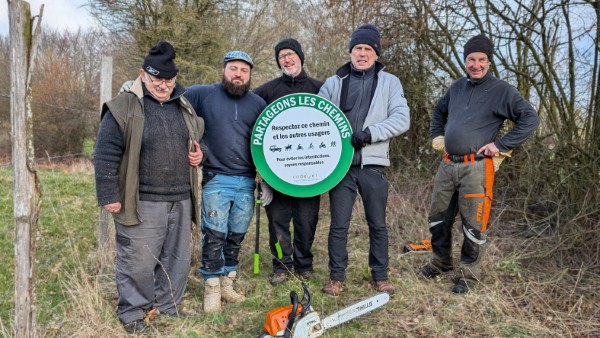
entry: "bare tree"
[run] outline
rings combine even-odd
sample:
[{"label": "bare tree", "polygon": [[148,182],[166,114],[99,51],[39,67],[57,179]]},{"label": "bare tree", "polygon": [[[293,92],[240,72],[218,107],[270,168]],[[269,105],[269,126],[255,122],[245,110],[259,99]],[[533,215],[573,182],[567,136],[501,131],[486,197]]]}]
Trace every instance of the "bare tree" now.
[{"label": "bare tree", "polygon": [[43,12],[42,4],[37,22],[35,33],[32,33],[32,19],[29,3],[19,0],[8,0],[9,13],[11,50],[10,56],[11,84],[11,118],[13,141],[13,156],[14,188],[13,196],[16,243],[15,242],[15,337],[36,337],[35,300],[34,284],[35,278],[35,230],[39,214],[41,200],[33,148],[31,97],[31,74],[33,69],[38,39],[41,31],[40,25]]}]

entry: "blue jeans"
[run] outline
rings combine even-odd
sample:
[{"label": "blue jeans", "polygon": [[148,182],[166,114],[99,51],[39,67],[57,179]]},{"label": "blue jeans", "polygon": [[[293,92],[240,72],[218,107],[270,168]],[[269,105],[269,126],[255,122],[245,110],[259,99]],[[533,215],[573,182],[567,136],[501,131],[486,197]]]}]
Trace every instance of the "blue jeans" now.
[{"label": "blue jeans", "polygon": [[[224,175],[219,174],[211,174],[214,176],[203,185],[202,198],[202,265],[199,271],[205,279],[221,276],[237,269],[240,247],[249,226],[254,210],[254,196],[255,182],[254,177]],[[203,175],[211,175],[210,172]]]}]

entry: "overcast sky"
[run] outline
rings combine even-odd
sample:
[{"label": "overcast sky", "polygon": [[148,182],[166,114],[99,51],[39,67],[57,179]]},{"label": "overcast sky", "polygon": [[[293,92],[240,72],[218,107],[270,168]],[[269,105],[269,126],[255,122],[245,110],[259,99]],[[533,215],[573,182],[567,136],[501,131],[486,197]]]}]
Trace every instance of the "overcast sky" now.
[{"label": "overcast sky", "polygon": [[[88,0],[28,0],[27,2],[30,4],[32,16],[39,14],[41,4],[44,4],[44,11],[42,21],[43,27],[49,27],[53,29],[76,31],[80,28],[87,29],[94,26],[94,22],[90,17],[85,7],[82,7]],[[6,0],[0,0],[0,35],[6,36],[9,32],[8,11],[8,4]]]}]

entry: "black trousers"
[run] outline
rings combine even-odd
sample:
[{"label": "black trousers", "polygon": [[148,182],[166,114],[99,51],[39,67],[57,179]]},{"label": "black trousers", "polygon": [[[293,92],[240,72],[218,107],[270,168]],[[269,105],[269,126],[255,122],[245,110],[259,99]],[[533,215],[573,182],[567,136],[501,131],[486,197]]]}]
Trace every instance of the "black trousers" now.
[{"label": "black trousers", "polygon": [[[293,270],[299,273],[307,271],[313,271],[313,255],[311,251],[312,245],[314,241],[317,224],[320,205],[320,196],[316,196],[307,198],[299,198],[286,195],[274,190],[274,194],[272,202],[265,208],[269,225],[269,244],[272,256],[273,272],[290,272]],[[290,229],[290,221],[293,221],[293,241]],[[282,258],[278,257],[277,245],[281,248]]]},{"label": "black trousers", "polygon": [[368,261],[374,281],[388,280],[388,230],[386,224],[386,209],[388,197],[388,181],[383,166],[352,166],[340,183],[329,192],[330,200],[331,223],[328,241],[330,278],[334,280],[345,281],[345,271],[348,265],[348,252],[347,248],[348,236],[353,207],[358,192],[362,198],[369,231],[369,257]]}]

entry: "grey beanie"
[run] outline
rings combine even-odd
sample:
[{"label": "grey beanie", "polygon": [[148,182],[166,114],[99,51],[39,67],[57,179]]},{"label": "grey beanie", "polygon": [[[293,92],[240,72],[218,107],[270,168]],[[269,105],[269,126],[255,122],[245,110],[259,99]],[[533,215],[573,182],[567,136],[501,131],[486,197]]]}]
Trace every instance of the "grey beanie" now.
[{"label": "grey beanie", "polygon": [[463,56],[465,61],[470,53],[476,52],[480,52],[485,53],[491,62],[493,58],[493,46],[490,40],[484,34],[480,34],[475,36],[468,40],[464,47]]},{"label": "grey beanie", "polygon": [[372,47],[375,51],[379,57],[381,53],[381,36],[379,31],[374,25],[370,24],[363,24],[356,29],[352,34],[349,46],[349,52],[352,52],[353,47],[359,44],[366,44]]},{"label": "grey beanie", "polygon": [[159,78],[172,78],[176,76],[179,70],[175,65],[174,58],[175,60],[175,51],[172,45],[165,41],[159,41],[157,45],[151,48],[144,60],[142,67],[147,73]]}]

